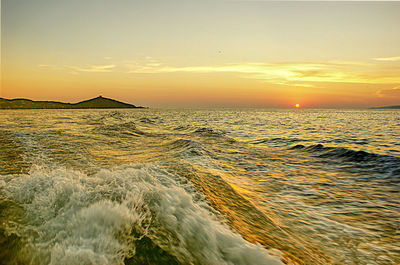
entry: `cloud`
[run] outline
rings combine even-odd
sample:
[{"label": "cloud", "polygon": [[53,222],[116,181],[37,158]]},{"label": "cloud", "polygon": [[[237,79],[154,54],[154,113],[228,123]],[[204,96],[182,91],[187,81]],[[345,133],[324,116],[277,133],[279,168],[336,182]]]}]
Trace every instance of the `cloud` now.
[{"label": "cloud", "polygon": [[380,97],[400,97],[400,86],[398,86],[391,89],[381,90],[378,91],[377,94]]},{"label": "cloud", "polygon": [[71,66],[67,66],[67,68],[71,69],[78,72],[112,72],[112,70],[117,66],[115,65],[90,65],[92,66],[85,67]]},{"label": "cloud", "polygon": [[37,66],[41,68],[63,71],[67,70],[75,74],[83,72],[96,73],[122,72],[136,74],[156,74],[179,73],[232,73],[239,77],[258,80],[258,81],[272,84],[303,87],[316,87],[321,86],[317,83],[347,83],[370,84],[400,84],[400,68],[391,66],[384,66],[378,63],[364,62],[333,61],[329,62],[277,62],[273,63],[263,62],[249,62],[212,65],[172,66],[159,61],[151,57],[146,57],[138,60],[124,60],[113,64],[78,66],[65,66],[59,67],[43,64]]},{"label": "cloud", "polygon": [[326,63],[314,62],[272,63],[262,63],[252,62],[250,63],[245,63],[205,66],[184,66],[178,67],[168,66],[158,63],[157,64],[131,65],[128,73],[167,73],[180,72],[203,73],[237,73],[242,77],[256,79],[262,81],[278,84],[312,87],[312,82],[358,83],[375,84],[389,84],[400,83],[400,69],[384,69],[373,64],[369,64],[352,62],[330,62]]},{"label": "cloud", "polygon": [[48,64],[38,64],[37,67],[43,69],[50,70],[54,70],[58,71],[60,70],[64,70],[65,68],[61,66]]},{"label": "cloud", "polygon": [[378,58],[374,58],[374,60],[381,61],[400,61],[400,56],[395,56],[397,57],[386,57]]}]

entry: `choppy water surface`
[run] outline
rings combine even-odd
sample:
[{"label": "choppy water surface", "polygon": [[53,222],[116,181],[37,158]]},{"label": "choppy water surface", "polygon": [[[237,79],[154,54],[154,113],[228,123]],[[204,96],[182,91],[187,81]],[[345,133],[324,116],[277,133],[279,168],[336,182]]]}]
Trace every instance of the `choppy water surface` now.
[{"label": "choppy water surface", "polygon": [[400,264],[400,258],[400,180],[400,111],[353,110],[148,110],[34,110],[0,111],[0,260],[5,264],[276,264],[282,262],[292,264]]}]

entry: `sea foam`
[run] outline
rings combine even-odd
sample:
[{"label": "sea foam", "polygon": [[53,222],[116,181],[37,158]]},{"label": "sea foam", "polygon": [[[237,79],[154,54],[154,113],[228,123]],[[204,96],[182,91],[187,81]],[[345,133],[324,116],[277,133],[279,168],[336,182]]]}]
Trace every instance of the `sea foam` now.
[{"label": "sea foam", "polygon": [[268,250],[259,245],[251,244],[232,231],[198,201],[193,200],[193,194],[176,183],[171,175],[158,165],[152,164],[141,164],[101,170],[94,175],[89,176],[81,172],[63,168],[50,170],[41,168],[33,168],[29,174],[16,176],[0,176],[0,190],[3,197],[20,205],[25,210],[25,216],[19,222],[4,225],[7,235],[18,234],[25,242],[15,254],[23,254],[26,263],[45,264],[124,264],[124,260],[137,256],[136,243],[145,236],[161,249],[183,264],[281,264],[279,251],[270,256]]}]

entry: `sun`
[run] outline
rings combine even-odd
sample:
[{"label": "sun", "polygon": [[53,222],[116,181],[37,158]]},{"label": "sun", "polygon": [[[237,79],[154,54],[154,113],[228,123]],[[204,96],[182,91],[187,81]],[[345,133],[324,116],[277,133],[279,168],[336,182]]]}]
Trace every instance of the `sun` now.
[{"label": "sun", "polygon": [[296,109],[297,108],[300,108],[300,104],[296,103],[298,104],[295,104]]}]

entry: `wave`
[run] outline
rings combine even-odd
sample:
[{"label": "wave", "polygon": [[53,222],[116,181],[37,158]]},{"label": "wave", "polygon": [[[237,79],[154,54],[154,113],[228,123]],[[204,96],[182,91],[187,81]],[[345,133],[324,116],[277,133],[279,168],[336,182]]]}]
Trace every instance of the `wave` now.
[{"label": "wave", "polygon": [[183,131],[187,130],[191,128],[191,126],[187,125],[180,125],[176,127],[173,127],[172,130],[175,131]]},{"label": "wave", "polygon": [[118,111],[109,111],[111,112],[107,112],[103,115],[103,119],[106,118],[111,118],[119,120],[123,120],[123,119],[125,116],[122,112]]},{"label": "wave", "polygon": [[[205,201],[194,200],[193,194],[175,181],[173,176],[157,164],[139,164],[108,169],[103,169],[93,175],[89,176],[81,172],[63,168],[48,170],[39,167],[33,168],[29,174],[14,176],[0,176],[1,209],[9,207],[7,219],[2,214],[0,225],[7,242],[18,239],[18,247],[10,248],[8,257],[18,257],[17,263],[24,264],[198,264],[281,264],[279,251],[274,251],[274,255],[259,245],[252,244],[233,232],[208,210]],[[18,205],[25,212],[20,214],[21,210],[12,210],[5,201]]]},{"label": "wave", "polygon": [[260,144],[270,143],[283,144],[299,142],[304,141],[303,139],[295,138],[286,138],[276,137],[274,138],[262,138],[249,141],[248,143],[257,145]]},{"label": "wave", "polygon": [[214,137],[222,136],[226,134],[227,133],[221,130],[217,130],[210,128],[204,127],[202,127],[197,129],[192,133],[195,134],[199,134],[203,136],[207,136]]},{"label": "wave", "polygon": [[155,136],[155,134],[153,133],[146,132],[139,129],[133,121],[129,121],[129,122],[118,123],[105,125],[93,128],[93,132],[99,133],[104,135],[111,136],[121,135],[138,137],[147,136]]},{"label": "wave", "polygon": [[340,159],[345,161],[350,162],[358,163],[359,165],[364,164],[369,164],[369,165],[381,168],[384,171],[389,172],[391,176],[400,176],[400,158],[388,155],[384,155],[372,153],[360,150],[358,151],[350,149],[343,147],[327,147],[321,144],[306,146],[300,144],[292,147],[289,149],[293,150],[300,149],[312,153],[321,158],[327,158]]},{"label": "wave", "polygon": [[153,124],[155,124],[155,120],[145,117],[141,118],[138,120],[142,123]]},{"label": "wave", "polygon": [[181,156],[185,158],[198,157],[207,157],[211,156],[211,152],[204,147],[201,143],[193,140],[185,139],[178,139],[165,146],[170,150],[174,150]]},{"label": "wave", "polygon": [[194,137],[199,137],[208,142],[214,142],[215,144],[219,144],[223,143],[228,144],[232,144],[237,142],[235,139],[227,135],[227,131],[223,130],[215,129],[207,127],[199,127],[187,135],[187,136]]},{"label": "wave", "polygon": [[86,114],[84,114],[79,118],[83,119],[81,120],[81,124],[99,125],[103,125],[110,122],[111,121],[116,121],[120,122],[120,121],[124,120],[125,116],[122,112],[118,111],[106,111],[108,112],[100,113],[89,113],[83,112]]}]

